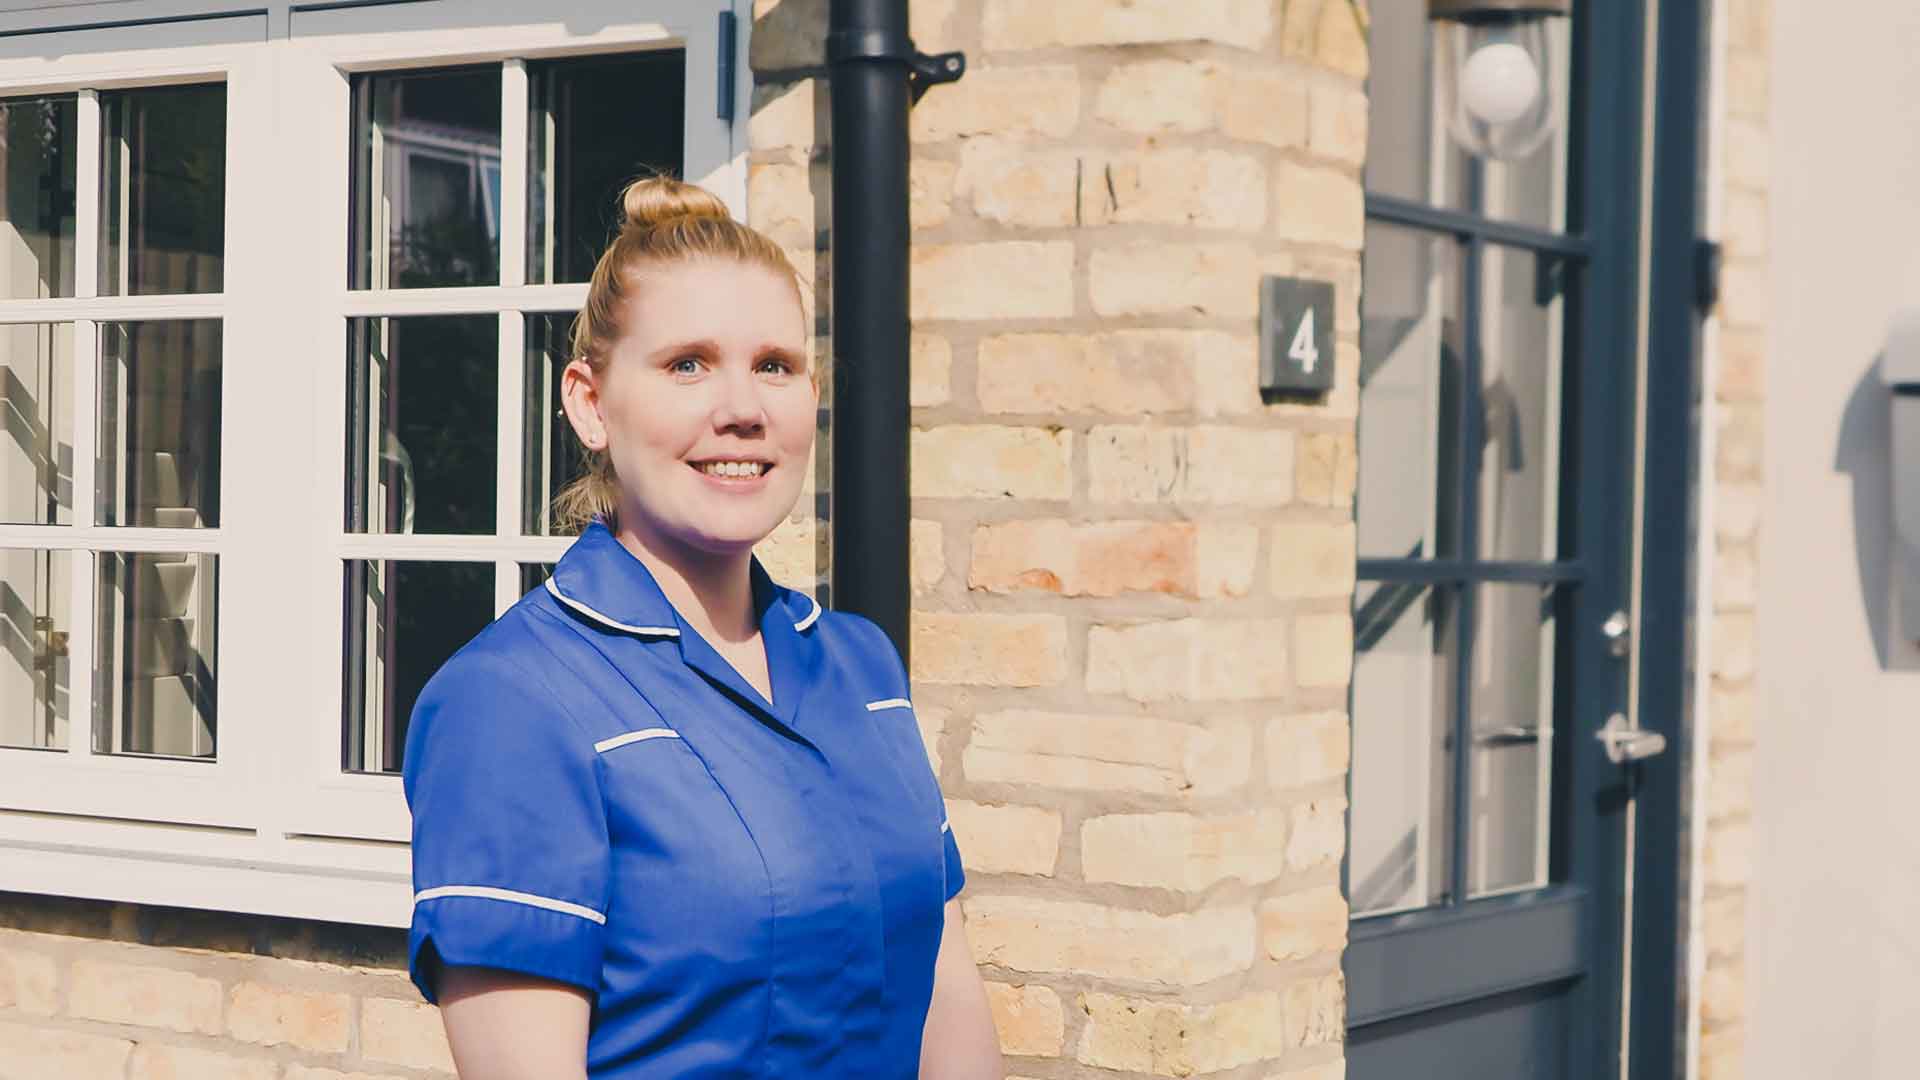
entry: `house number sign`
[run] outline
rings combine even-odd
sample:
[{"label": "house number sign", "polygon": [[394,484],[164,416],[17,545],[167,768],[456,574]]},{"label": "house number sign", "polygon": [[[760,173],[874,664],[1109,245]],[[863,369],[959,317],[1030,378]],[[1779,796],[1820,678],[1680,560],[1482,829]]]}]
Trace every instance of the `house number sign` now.
[{"label": "house number sign", "polygon": [[1332,388],[1334,363],[1333,334],[1334,285],[1327,281],[1269,276],[1262,279],[1260,302],[1260,384],[1263,394],[1282,396],[1322,396]]}]

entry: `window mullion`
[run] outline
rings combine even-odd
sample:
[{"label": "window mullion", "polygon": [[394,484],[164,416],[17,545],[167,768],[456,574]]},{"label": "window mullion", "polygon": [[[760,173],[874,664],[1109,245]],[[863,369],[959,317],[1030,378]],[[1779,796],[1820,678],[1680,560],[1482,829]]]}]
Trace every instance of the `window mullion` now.
[{"label": "window mullion", "polygon": [[511,58],[502,65],[501,172],[499,222],[500,285],[511,288],[525,285],[527,278],[527,219],[529,86],[527,70],[523,61]]},{"label": "window mullion", "polygon": [[[524,479],[522,446],[525,416],[521,400],[524,388],[525,339],[524,316],[518,311],[504,311],[499,314],[498,341],[498,402],[496,468],[496,534],[504,543],[517,539],[521,531],[520,512]],[[517,569],[511,562],[502,561],[496,573],[496,599],[506,599],[495,607],[502,612],[517,594],[518,580]]]},{"label": "window mullion", "polygon": [[[79,759],[92,755],[96,622],[97,553],[74,550],[70,563],[70,626],[68,646],[69,672],[69,752]],[[91,534],[96,522],[96,427],[98,324],[89,319],[75,323],[73,374],[73,448],[72,486],[75,528]],[[90,291],[94,280],[90,269],[79,287]],[[78,265],[85,270],[94,263],[83,256]],[[87,156],[84,151],[80,155],[83,166]]]}]

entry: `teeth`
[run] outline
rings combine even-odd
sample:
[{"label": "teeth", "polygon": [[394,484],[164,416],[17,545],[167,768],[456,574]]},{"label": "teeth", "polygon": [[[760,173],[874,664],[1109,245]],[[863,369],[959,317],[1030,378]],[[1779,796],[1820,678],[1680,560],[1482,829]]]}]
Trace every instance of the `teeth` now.
[{"label": "teeth", "polygon": [[702,471],[713,476],[729,478],[748,478],[760,476],[766,469],[765,463],[755,462],[708,462],[700,466]]}]

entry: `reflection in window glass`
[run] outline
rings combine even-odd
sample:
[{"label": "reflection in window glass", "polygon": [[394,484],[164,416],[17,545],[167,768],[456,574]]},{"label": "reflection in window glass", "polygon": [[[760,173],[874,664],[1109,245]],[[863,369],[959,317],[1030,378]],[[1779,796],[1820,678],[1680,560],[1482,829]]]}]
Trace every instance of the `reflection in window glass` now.
[{"label": "reflection in window glass", "polygon": [[1557,549],[1562,323],[1561,315],[1564,286],[1554,275],[1567,270],[1566,264],[1519,249],[1488,246],[1482,263],[1480,375],[1481,442],[1478,553],[1484,559],[1532,561],[1554,559]]},{"label": "reflection in window glass", "polygon": [[376,289],[497,284],[499,280],[501,81],[499,66],[359,75],[353,81],[355,171],[351,287]]},{"label": "reflection in window glass", "polygon": [[1450,894],[1453,787],[1451,740],[1457,649],[1453,592],[1415,583],[1361,582],[1355,596],[1356,655],[1352,693],[1352,741],[1349,894],[1355,917],[1423,907],[1443,902]]},{"label": "reflection in window glass", "polygon": [[0,101],[0,297],[22,299],[74,296],[74,256],[76,200],[76,99],[73,95]]},{"label": "reflection in window glass", "polygon": [[94,743],[95,753],[159,755],[210,760],[215,756],[216,718],[216,618],[218,603],[217,557],[209,554],[138,554],[106,553],[99,556],[95,668]]},{"label": "reflection in window glass", "polygon": [[1464,360],[1460,260],[1453,240],[1395,226],[1368,223],[1363,273],[1357,514],[1359,553],[1364,558],[1446,558],[1457,553],[1457,403]]},{"label": "reflection in window glass", "polygon": [[528,535],[572,534],[578,530],[559,530],[552,518],[553,501],[569,483],[586,472],[586,454],[561,405],[561,377],[570,356],[570,330],[575,318],[569,314],[528,315],[526,333],[523,451],[524,499],[522,529]]},{"label": "reflection in window glass", "polygon": [[1528,584],[1478,585],[1471,699],[1473,741],[1469,897],[1544,885],[1547,881],[1553,722],[1554,587]]},{"label": "reflection in window glass", "polygon": [[219,526],[222,404],[222,327],[219,320],[169,320],[131,323],[104,323],[100,325],[99,450],[96,483],[99,520],[104,525],[170,528],[213,528]]},{"label": "reflection in window glass", "polygon": [[100,92],[102,144],[100,268],[99,288],[103,295],[136,295],[220,292],[223,287],[227,92],[224,83]]},{"label": "reflection in window glass", "polygon": [[620,219],[619,194],[628,181],[647,175],[684,175],[685,53],[678,49],[528,63],[530,106],[528,282],[585,282]]},{"label": "reflection in window glass", "polygon": [[72,524],[73,408],[72,325],[20,324],[0,327],[0,524]]},{"label": "reflection in window glass", "polygon": [[495,531],[496,441],[498,406],[497,317],[485,315],[354,319],[350,324],[349,353],[346,529],[353,533],[491,534]]},{"label": "reflection in window glass", "polygon": [[27,549],[0,549],[0,684],[0,747],[65,750],[70,714],[68,643],[72,619],[70,552]]},{"label": "reflection in window glass", "polygon": [[345,563],[346,628],[343,706],[343,769],[358,772],[398,772],[402,765],[408,725],[415,702],[428,679],[458,650],[494,619],[493,563],[485,562],[353,561]]},{"label": "reflection in window glass", "polygon": [[544,583],[552,574],[555,564],[551,563],[521,563],[519,567],[519,581],[521,595],[544,587]]}]

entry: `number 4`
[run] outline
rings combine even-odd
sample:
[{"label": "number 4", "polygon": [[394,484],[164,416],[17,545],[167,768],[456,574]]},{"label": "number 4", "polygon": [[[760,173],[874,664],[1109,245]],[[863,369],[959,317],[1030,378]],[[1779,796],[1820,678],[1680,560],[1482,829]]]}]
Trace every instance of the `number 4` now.
[{"label": "number 4", "polygon": [[1315,322],[1314,309],[1308,308],[1301,321],[1293,338],[1287,354],[1289,358],[1300,362],[1305,373],[1310,374],[1314,372],[1319,356],[1315,341]]}]

